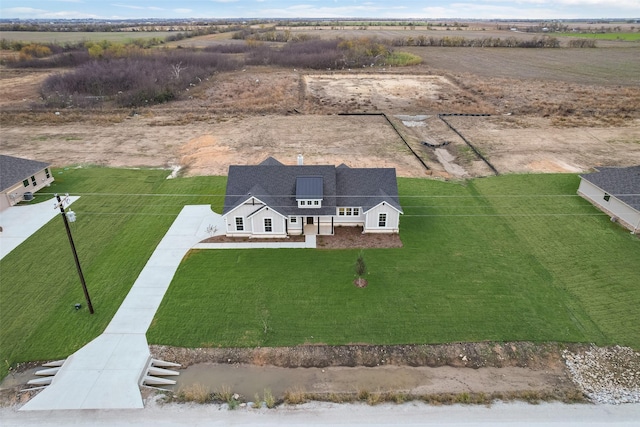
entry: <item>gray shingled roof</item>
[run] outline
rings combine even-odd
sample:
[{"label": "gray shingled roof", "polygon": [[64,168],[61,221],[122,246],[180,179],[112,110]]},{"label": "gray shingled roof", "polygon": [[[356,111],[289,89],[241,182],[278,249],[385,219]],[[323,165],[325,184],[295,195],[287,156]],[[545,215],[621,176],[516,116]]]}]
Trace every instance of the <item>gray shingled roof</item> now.
[{"label": "gray shingled roof", "polygon": [[[383,202],[387,202],[402,212],[398,197],[396,173],[394,168],[356,168],[328,166],[302,165],[279,165],[276,159],[270,158],[263,163],[253,166],[241,166],[231,165],[229,169],[223,214],[227,213],[253,196],[258,198],[283,215],[335,215],[337,207],[361,207],[365,211]],[[296,200],[297,181],[300,177],[313,178],[316,184],[321,180],[322,184],[322,208],[298,208]]]},{"label": "gray shingled roof", "polygon": [[4,155],[0,155],[0,191],[3,191],[16,184],[34,175],[38,172],[51,165],[48,163],[21,158]]},{"label": "gray shingled roof", "polygon": [[371,208],[383,202],[387,202],[402,212],[398,197],[396,174],[395,169],[391,168],[336,168],[337,182],[338,206],[353,207],[362,207],[365,212]]},{"label": "gray shingled roof", "polygon": [[612,168],[614,167],[601,168],[595,173],[580,175],[582,178],[637,210],[640,210],[640,166],[634,166],[623,168]]},{"label": "gray shingled roof", "polygon": [[[257,197],[282,215],[309,215],[312,210],[314,215],[335,215],[336,203],[335,166],[291,165],[266,165],[244,166],[231,165],[229,169],[223,215],[253,196]],[[298,208],[296,197],[296,181],[299,176],[311,176],[322,177],[323,189],[323,199],[321,208],[305,209]]]}]

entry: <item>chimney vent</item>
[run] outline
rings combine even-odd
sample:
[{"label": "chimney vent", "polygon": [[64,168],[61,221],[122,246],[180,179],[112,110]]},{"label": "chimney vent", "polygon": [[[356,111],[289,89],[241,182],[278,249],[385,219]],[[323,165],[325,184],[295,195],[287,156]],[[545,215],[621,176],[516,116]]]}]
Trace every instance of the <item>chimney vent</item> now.
[{"label": "chimney vent", "polygon": [[303,165],[303,156],[302,154],[298,154],[297,159],[297,165]]}]

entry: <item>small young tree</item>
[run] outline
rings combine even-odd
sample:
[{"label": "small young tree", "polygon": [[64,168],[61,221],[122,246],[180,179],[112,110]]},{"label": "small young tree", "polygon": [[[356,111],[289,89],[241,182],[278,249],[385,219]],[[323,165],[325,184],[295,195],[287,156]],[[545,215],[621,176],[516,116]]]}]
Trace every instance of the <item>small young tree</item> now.
[{"label": "small young tree", "polygon": [[363,252],[360,252],[356,261],[355,267],[356,278],[353,283],[358,287],[366,287],[368,283],[366,279],[363,277],[366,273],[367,267],[366,269],[366,264],[363,256]]}]

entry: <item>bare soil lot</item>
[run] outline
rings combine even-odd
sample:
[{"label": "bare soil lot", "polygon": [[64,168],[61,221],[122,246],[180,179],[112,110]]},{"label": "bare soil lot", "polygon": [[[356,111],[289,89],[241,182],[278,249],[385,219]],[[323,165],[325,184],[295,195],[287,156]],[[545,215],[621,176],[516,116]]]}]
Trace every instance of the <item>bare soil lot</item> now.
[{"label": "bare soil lot", "polygon": [[[29,111],[24,100],[37,99],[37,84],[47,73],[8,73],[0,78],[0,88],[6,107],[0,114],[3,153],[43,159],[56,165],[89,164],[123,167],[181,167],[187,175],[224,175],[229,164],[252,164],[272,155],[286,163],[294,163],[298,153],[304,153],[306,164],[341,164],[364,167],[396,167],[399,176],[418,177],[429,175],[459,178],[488,175],[493,173],[437,115],[442,112],[483,113],[492,117],[447,117],[448,121],[492,162],[501,173],[546,172],[580,172],[599,166],[625,166],[640,163],[640,88],[614,86],[600,88],[600,98],[593,97],[598,88],[543,80],[533,81],[465,79],[449,75],[429,75],[418,67],[403,71],[305,73],[292,70],[273,70],[262,72],[255,68],[213,77],[194,89],[185,100],[140,110],[54,111]],[[405,145],[400,134],[429,167],[428,172]],[[386,113],[396,129],[381,115],[341,115],[337,113]],[[427,148],[422,142],[451,143],[439,149]]]}]

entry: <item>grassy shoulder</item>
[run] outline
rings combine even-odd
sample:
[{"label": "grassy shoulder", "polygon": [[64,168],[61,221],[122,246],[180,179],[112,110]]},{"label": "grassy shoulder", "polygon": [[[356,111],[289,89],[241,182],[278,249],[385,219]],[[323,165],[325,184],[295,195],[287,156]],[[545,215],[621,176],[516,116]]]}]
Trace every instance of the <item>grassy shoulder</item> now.
[{"label": "grassy shoulder", "polygon": [[181,265],[147,335],[151,343],[189,347],[280,346],[321,343],[330,344],[366,343],[381,344],[458,342],[463,341],[547,341],[613,343],[640,347],[640,333],[636,327],[640,290],[634,286],[636,270],[631,260],[640,257],[640,241],[609,221],[585,201],[575,195],[579,179],[573,175],[518,175],[474,180],[461,184],[418,179],[400,179],[399,184],[405,214],[401,222],[402,249],[372,249],[365,251],[369,285],[365,290],[352,286],[357,250],[252,250],[192,251]]},{"label": "grassy shoulder", "polygon": [[[60,358],[66,357],[100,334],[110,321],[157,245],[185,204],[212,204],[218,207],[223,199],[218,196],[224,192],[225,178],[191,178],[167,180],[168,170],[126,170],[99,168],[70,169],[54,170],[55,181],[49,191],[82,196],[71,206],[79,219],[71,225],[74,239],[95,311],[91,316],[85,308],[76,312],[73,304],[81,303],[86,306],[62,220],[57,216],[25,242],[0,261],[0,269],[2,273],[0,307],[0,379],[7,374],[9,367],[19,362]],[[45,200],[52,195],[37,193],[37,201]]]}]

